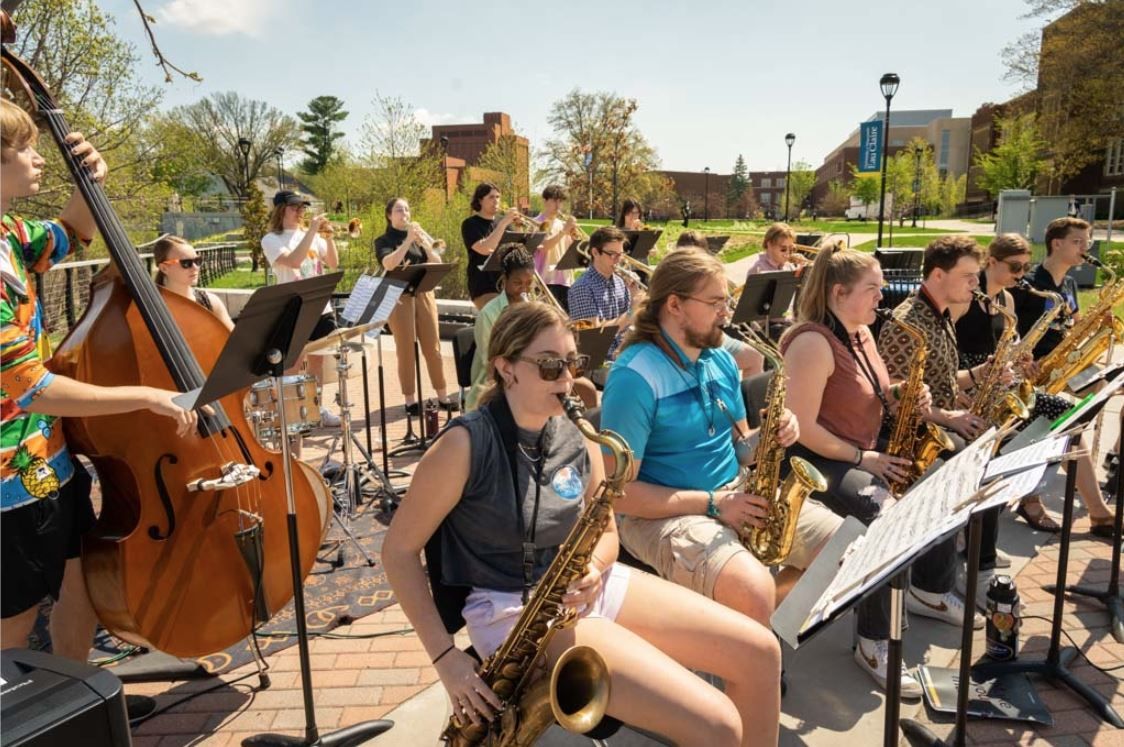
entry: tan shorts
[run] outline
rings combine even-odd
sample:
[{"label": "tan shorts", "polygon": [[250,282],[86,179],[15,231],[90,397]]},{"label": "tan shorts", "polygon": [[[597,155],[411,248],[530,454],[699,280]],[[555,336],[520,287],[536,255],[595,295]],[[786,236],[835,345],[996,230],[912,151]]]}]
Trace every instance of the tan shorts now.
[{"label": "tan shorts", "polygon": [[[634,557],[657,570],[660,576],[712,598],[715,583],[719,574],[729,560],[739,553],[748,552],[733,529],[715,519],[702,515],[686,515],[661,519],[648,519],[626,516],[618,516],[618,529],[621,542]],[[808,500],[801,509],[792,551],[785,565],[803,569],[811,563],[816,553],[844,520],[816,501]]]}]

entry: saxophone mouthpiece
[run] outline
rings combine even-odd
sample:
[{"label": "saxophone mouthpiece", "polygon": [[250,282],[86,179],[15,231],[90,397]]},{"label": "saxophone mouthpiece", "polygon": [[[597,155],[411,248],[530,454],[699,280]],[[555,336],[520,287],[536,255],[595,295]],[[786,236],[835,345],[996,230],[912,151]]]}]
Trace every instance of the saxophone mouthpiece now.
[{"label": "saxophone mouthpiece", "polygon": [[560,393],[556,395],[560,401],[566,414],[571,420],[584,417],[584,407],[581,399],[575,396],[568,394]]},{"label": "saxophone mouthpiece", "polygon": [[1095,257],[1086,253],[1082,253],[1081,257],[1083,261],[1094,266],[1098,268],[1104,268],[1104,263]]},{"label": "saxophone mouthpiece", "polygon": [[877,317],[886,322],[892,320],[892,314],[891,310],[884,308],[877,308],[875,311]]}]

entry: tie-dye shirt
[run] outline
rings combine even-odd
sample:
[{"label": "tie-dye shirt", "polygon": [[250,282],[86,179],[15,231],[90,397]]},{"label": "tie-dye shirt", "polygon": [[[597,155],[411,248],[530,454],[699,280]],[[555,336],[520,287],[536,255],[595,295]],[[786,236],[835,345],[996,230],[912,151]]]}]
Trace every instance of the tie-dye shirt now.
[{"label": "tie-dye shirt", "polygon": [[5,511],[45,498],[57,497],[59,489],[72,477],[73,469],[59,422],[55,417],[27,412],[25,408],[49,385],[54,375],[45,368],[44,361],[48,354],[42,311],[28,273],[43,272],[67,256],[77,240],[60,222],[24,220],[5,214],[2,219],[0,261],[3,279],[0,301],[0,416],[0,510]]}]

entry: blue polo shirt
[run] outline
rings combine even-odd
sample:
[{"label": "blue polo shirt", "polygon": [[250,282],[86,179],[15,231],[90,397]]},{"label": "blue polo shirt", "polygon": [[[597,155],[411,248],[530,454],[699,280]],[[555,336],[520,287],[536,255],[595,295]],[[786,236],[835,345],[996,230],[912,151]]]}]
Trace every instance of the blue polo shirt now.
[{"label": "blue polo shirt", "polygon": [[[655,344],[644,342],[631,345],[623,351],[614,364],[603,394],[601,426],[621,434],[641,464],[638,479],[644,482],[683,489],[705,490],[718,488],[736,478],[738,465],[733,445],[731,418],[736,422],[746,417],[741,390],[741,375],[733,357],[723,348],[703,350],[696,362],[691,363],[676,344],[665,335],[664,339],[683,365],[678,365]],[[730,418],[720,410],[717,401],[724,403]]]}]

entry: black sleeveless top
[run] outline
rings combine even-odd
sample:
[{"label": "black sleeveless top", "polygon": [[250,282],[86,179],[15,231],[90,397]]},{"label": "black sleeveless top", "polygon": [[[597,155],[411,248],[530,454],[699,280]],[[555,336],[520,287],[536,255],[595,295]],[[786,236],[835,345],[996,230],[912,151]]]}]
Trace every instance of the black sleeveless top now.
[{"label": "black sleeveless top", "polygon": [[[962,359],[966,357],[981,358],[980,362],[988,356],[994,353],[1005,328],[1004,316],[999,313],[991,315],[984,309],[980,302],[973,300],[965,314],[956,321],[956,334],[958,349]],[[986,273],[980,272],[980,291],[986,293]],[[994,301],[997,305],[1006,307],[1006,295],[1001,293]]]}]

